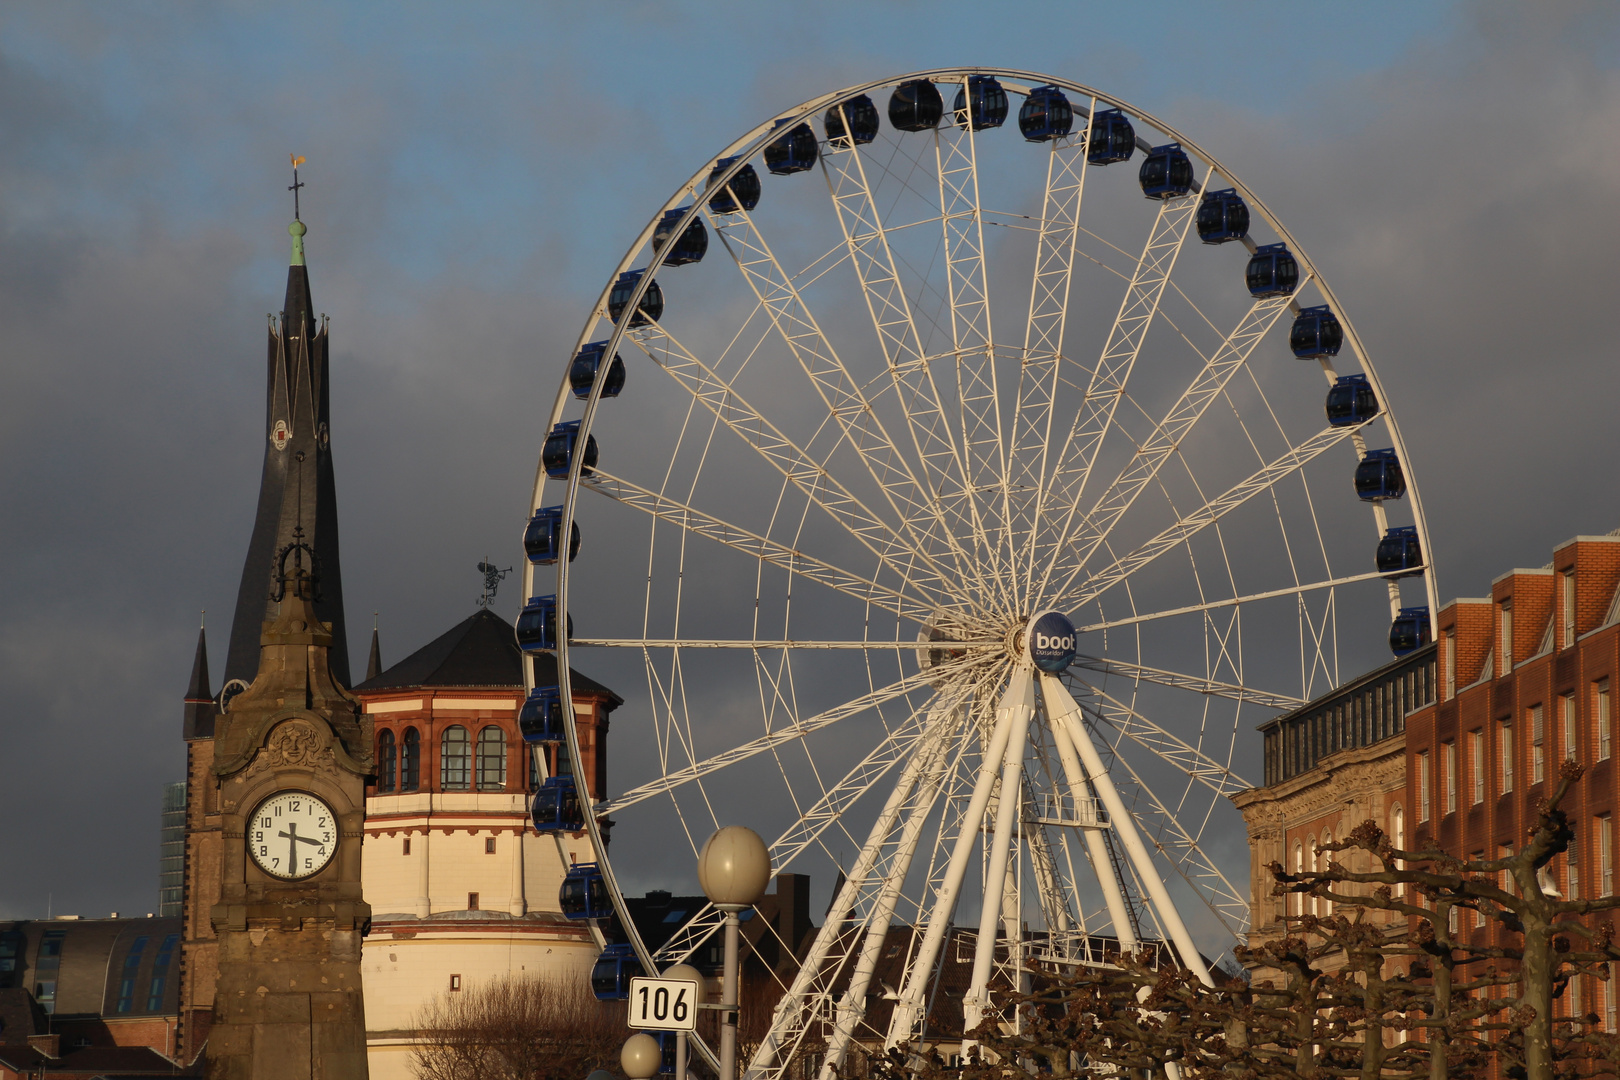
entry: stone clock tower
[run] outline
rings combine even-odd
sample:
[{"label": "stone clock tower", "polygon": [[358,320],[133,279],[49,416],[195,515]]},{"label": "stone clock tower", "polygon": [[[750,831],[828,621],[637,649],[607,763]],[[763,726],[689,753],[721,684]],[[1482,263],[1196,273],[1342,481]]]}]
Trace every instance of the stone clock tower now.
[{"label": "stone clock tower", "polygon": [[[361,714],[357,700],[335,680],[329,653],[334,641],[332,623],[318,620],[319,564],[298,523],[290,543],[277,552],[273,618],[263,626],[257,675],[247,689],[233,697],[215,724],[213,771],[218,783],[222,840],[219,902],[212,908],[212,925],[218,940],[218,978],[207,1050],[209,1080],[366,1080],[367,1066],[360,960],[371,913],[361,894],[361,850],[366,775],[372,772],[370,722]],[[288,447],[294,474],[306,467],[307,451]]]}]

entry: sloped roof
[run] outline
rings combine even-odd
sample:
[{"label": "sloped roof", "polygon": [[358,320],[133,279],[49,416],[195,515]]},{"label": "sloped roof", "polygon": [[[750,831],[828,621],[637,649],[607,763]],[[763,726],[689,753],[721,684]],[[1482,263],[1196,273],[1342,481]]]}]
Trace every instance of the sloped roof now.
[{"label": "sloped roof", "polygon": [[[513,626],[485,608],[480,608],[460,623],[381,673],[354,687],[357,692],[433,687],[467,687],[482,686],[519,688],[523,687],[522,652],[517,645]],[[572,687],[575,693],[596,694],[610,699],[614,708],[623,703],[621,698],[610,689],[571,668]],[[542,682],[556,676],[555,657],[544,653],[536,655],[536,678]]]}]

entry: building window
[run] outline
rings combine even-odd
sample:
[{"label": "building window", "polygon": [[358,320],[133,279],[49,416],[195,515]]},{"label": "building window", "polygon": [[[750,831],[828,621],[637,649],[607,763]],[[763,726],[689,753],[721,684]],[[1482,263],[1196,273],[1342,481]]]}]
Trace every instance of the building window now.
[{"label": "building window", "polygon": [[1561,647],[1567,649],[1575,643],[1576,632],[1575,571],[1573,567],[1560,575],[1562,623]]},{"label": "building window", "polygon": [[1575,900],[1580,898],[1580,881],[1578,849],[1572,844],[1565,857],[1566,867],[1567,899]]},{"label": "building window", "polygon": [[399,790],[403,792],[408,791],[418,791],[420,784],[420,764],[421,758],[420,735],[416,728],[406,728],[402,742],[402,749],[399,778]]},{"label": "building window", "polygon": [[471,745],[467,729],[460,725],[452,725],[444,731],[441,741],[441,791],[464,791],[469,789],[471,784]]},{"label": "building window", "polygon": [[[1505,867],[1499,871],[1498,887],[1505,892],[1512,893],[1516,891],[1515,887],[1516,883],[1510,870]],[[1505,860],[1513,856],[1513,851],[1510,845],[1498,844],[1497,860]]]},{"label": "building window", "polygon": [[449,989],[453,992],[461,990],[461,974],[451,974]]},{"label": "building window", "polygon": [[1544,711],[1542,705],[1536,704],[1529,708],[1529,720],[1532,738],[1532,773],[1531,784],[1538,784],[1544,781]]},{"label": "building window", "polygon": [[1510,721],[1500,721],[1499,726],[1499,751],[1501,759],[1501,785],[1500,794],[1506,794],[1513,791],[1515,749],[1513,743],[1513,727]]},{"label": "building window", "polygon": [[[1324,896],[1321,900],[1322,913],[1329,916],[1333,915],[1333,902]],[[1330,868],[1333,856],[1330,852],[1324,852],[1320,868],[1325,871]],[[1333,842],[1333,837],[1330,830],[1324,830],[1322,837],[1321,844],[1325,848]]]},{"label": "building window", "polygon": [[1417,754],[1418,785],[1419,789],[1418,810],[1420,824],[1430,820],[1430,771],[1429,753],[1425,751]]},{"label": "building window", "polygon": [[1484,735],[1482,730],[1476,729],[1470,733],[1470,755],[1469,764],[1472,793],[1471,805],[1482,804],[1485,796],[1485,770]]},{"label": "building window", "polygon": [[1594,684],[1595,690],[1594,713],[1597,732],[1597,760],[1607,760],[1611,755],[1611,721],[1609,680],[1605,677]]},{"label": "building window", "polygon": [[[1391,823],[1392,845],[1397,850],[1405,850],[1404,815],[1403,808],[1398,803],[1393,806],[1391,814]],[[1395,895],[1399,897],[1404,896],[1404,884],[1397,883],[1394,889]],[[1404,860],[1396,859],[1393,867],[1398,870],[1404,869]]]},{"label": "building window", "polygon": [[477,782],[479,790],[503,790],[506,785],[506,745],[503,730],[497,726],[491,725],[483,728],[479,733],[477,744]]},{"label": "building window", "polygon": [[[1294,871],[1296,876],[1302,875],[1304,871],[1303,845],[1297,840],[1294,846]],[[1296,915],[1303,914],[1304,900],[1303,894],[1295,893],[1291,895],[1291,904]]]},{"label": "building window", "polygon": [[378,776],[377,789],[379,793],[390,793],[395,791],[396,767],[396,740],[394,732],[390,730],[384,730],[378,737]]},{"label": "building window", "polygon": [[54,1013],[55,1003],[56,982],[54,979],[37,982],[34,995],[37,1002],[47,1015]]},{"label": "building window", "polygon": [[493,835],[485,839],[485,854],[496,854],[496,839]]},{"label": "building window", "polygon": [[1615,964],[1610,963],[1610,978],[1603,983],[1604,989],[1604,1030],[1611,1034],[1616,1032],[1617,1011],[1616,1006],[1616,982],[1620,977],[1620,971]]},{"label": "building window", "polygon": [[157,1013],[162,1011],[164,993],[168,970],[172,960],[174,950],[178,943],[178,934],[166,935],[161,944],[158,954],[154,962],[153,971],[148,988],[146,1011],[150,1013]]},{"label": "building window", "polygon": [[1613,848],[1612,817],[1607,813],[1596,818],[1598,840],[1599,874],[1600,897],[1613,896]]},{"label": "building window", "polygon": [[1513,620],[1512,603],[1510,599],[1502,602],[1499,607],[1500,617],[1500,646],[1497,653],[1500,658],[1498,676],[1504,676],[1511,672],[1513,667]]},{"label": "building window", "polygon": [[132,1010],[134,994],[134,986],[145,948],[150,938],[140,935],[134,941],[124,959],[118,999],[116,1006],[116,1013],[127,1013]]},{"label": "building window", "polygon": [[480,894],[476,892],[469,892],[467,895],[467,905],[466,910],[471,911],[479,911]]},{"label": "building window", "polygon": [[1576,724],[1575,695],[1571,693],[1560,696],[1561,733],[1563,754],[1566,760],[1578,760]]},{"label": "building window", "polygon": [[1444,771],[1443,782],[1444,812],[1448,815],[1454,813],[1457,807],[1457,786],[1455,746],[1453,742],[1446,742],[1442,746],[1443,767]]},{"label": "building window", "polygon": [[403,838],[403,847],[402,854],[408,857],[411,853],[411,838],[407,836]]},{"label": "building window", "polygon": [[1582,977],[1578,975],[1571,978],[1568,983],[1569,999],[1569,1015],[1573,1017],[1582,1015]]},{"label": "building window", "polygon": [[1449,700],[1455,696],[1457,667],[1456,658],[1456,636],[1454,630],[1447,630],[1444,635],[1443,651],[1444,655],[1444,697]]}]

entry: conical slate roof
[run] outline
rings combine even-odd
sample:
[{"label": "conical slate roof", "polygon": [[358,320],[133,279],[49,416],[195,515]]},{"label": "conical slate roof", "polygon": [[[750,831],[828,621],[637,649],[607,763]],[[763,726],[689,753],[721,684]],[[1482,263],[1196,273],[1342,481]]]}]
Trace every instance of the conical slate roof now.
[{"label": "conical slate roof", "polygon": [[[451,629],[376,676],[354,687],[356,692],[446,686],[523,687],[522,658],[512,625],[485,608],[480,608]],[[596,694],[609,698],[616,708],[623,700],[609,688],[571,669],[571,684],[575,693]],[[542,682],[555,677],[555,657],[549,654],[536,655],[536,679]]]}]

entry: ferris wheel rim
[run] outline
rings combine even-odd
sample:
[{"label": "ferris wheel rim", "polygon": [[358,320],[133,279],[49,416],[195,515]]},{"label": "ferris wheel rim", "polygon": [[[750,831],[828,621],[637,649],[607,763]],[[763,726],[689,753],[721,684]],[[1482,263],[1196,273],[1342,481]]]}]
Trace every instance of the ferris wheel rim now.
[{"label": "ferris wheel rim", "polygon": [[[1242,194],[1253,210],[1280,236],[1300,263],[1302,276],[1314,284],[1341,319],[1347,344],[1385,407],[1380,415],[1402,463],[1409,462],[1388,398],[1351,319],[1303,247],[1252,190],[1209,153],[1168,124],[1118,98],[1079,83],[1015,69],[987,67],[936,68],[864,83],[811,99],[752,128],[681,185],[650,220],[610,276],[569,356],[577,355],[607,316],[607,299],[616,282],[648,249],[653,232],[664,214],[689,197],[694,201],[674,227],[682,229],[704,212],[700,185],[710,176],[716,160],[736,157],[720,184],[759,157],[780,122],[804,121],[817,112],[869,92],[916,79],[940,81],[984,74],[1001,78],[1013,94],[1046,84],[1090,97],[1094,103],[1118,107],[1181,146]],[[1423,572],[1432,622],[1438,610],[1428,533],[1415,478],[1408,474],[1407,489],[1424,554]],[[606,640],[584,639],[572,641],[567,633],[559,634],[556,649],[558,679],[566,720],[574,719],[569,655],[570,646],[606,645]],[[623,906],[623,898],[607,858],[601,859],[614,904],[643,964],[653,961]],[[572,526],[583,480],[577,454],[570,467],[563,499],[563,530]],[[653,252],[626,306],[633,313],[662,266],[666,253]],[[586,400],[579,427],[581,439],[589,435],[603,388],[597,379]],[[560,420],[572,396],[566,369],[546,427],[548,431]],[[568,612],[568,559],[559,559],[556,570],[558,610]],[[564,723],[567,748],[576,775],[581,775],[582,765],[574,723]],[[610,323],[605,355],[613,357],[632,320]],[[597,853],[605,851],[594,811],[585,814],[586,830]],[[538,471],[529,507],[537,505],[550,477],[543,466]],[[872,649],[900,649],[901,642],[866,642],[839,646]],[[525,559],[525,595],[532,595],[536,568]],[[803,648],[813,643],[782,640],[780,648]],[[768,643],[738,641],[737,648],[757,649]],[[525,686],[532,688],[532,667],[525,661]],[[1368,574],[1345,581],[1387,576]],[[670,647],[686,647],[686,643],[671,640]],[[639,647],[649,643],[622,642]]]}]

